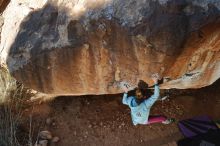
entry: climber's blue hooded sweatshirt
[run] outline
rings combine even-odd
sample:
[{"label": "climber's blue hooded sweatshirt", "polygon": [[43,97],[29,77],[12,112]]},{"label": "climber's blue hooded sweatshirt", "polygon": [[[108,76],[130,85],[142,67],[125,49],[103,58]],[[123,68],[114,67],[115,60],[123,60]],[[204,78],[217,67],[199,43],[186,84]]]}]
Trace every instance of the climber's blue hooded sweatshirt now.
[{"label": "climber's blue hooded sweatshirt", "polygon": [[159,86],[157,85],[155,85],[154,92],[154,94],[149,98],[145,100],[140,104],[138,105],[135,100],[135,97],[133,96],[127,97],[127,93],[124,93],[122,103],[127,105],[129,106],[131,110],[131,114],[132,120],[134,125],[141,124],[146,124],[148,120],[150,109],[151,107],[159,97]]}]

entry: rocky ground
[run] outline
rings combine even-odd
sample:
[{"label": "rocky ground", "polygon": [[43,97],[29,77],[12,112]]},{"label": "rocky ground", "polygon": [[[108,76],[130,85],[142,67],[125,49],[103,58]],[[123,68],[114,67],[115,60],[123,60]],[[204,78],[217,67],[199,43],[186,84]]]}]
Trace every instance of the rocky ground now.
[{"label": "rocky ground", "polygon": [[174,145],[176,140],[183,138],[177,126],[177,122],[182,119],[188,118],[199,115],[208,115],[215,119],[220,119],[220,100],[218,91],[220,91],[220,80],[212,86],[197,90],[170,90],[162,91],[162,94],[168,94],[171,96],[164,101],[158,101],[152,109],[151,114],[156,115],[160,114],[175,118],[176,122],[169,125],[156,124],[145,126],[133,126],[131,122],[129,108],[121,103],[122,96],[121,94],[115,95],[92,96],[72,97],[58,97],[50,101],[42,103],[40,102],[36,102],[32,105],[27,107],[24,114],[24,123],[21,128],[25,134],[29,132],[30,118],[32,125],[33,141],[36,141],[37,133],[47,130],[51,133],[50,139],[53,137],[58,137],[58,142],[52,142],[53,140],[48,140],[48,145],[55,146],[68,146],[91,145],[105,145],[109,146],[116,145],[143,145],[147,146]]}]

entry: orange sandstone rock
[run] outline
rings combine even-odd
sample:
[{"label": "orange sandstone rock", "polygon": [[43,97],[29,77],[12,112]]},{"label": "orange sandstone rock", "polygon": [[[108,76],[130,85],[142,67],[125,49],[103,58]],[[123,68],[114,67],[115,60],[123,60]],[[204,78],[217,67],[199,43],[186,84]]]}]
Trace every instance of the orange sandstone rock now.
[{"label": "orange sandstone rock", "polygon": [[198,88],[210,85],[220,77],[219,46],[220,40],[220,24],[219,20],[220,12],[220,4],[219,0],[198,2],[198,0],[186,1],[173,0],[169,1],[139,0],[118,0],[112,1],[106,0],[92,1],[88,0],[78,1],[70,1],[66,0],[54,1],[40,0],[34,3],[34,1],[18,2],[15,0],[9,4],[4,13],[5,22],[2,28],[1,49],[1,63],[6,64],[12,75],[19,81],[25,85],[38,91],[50,94],[63,95],[106,94],[112,94],[122,92],[118,86],[121,81],[129,82],[132,86],[136,86],[139,80],[143,80],[151,84],[150,75],[157,72],[166,78],[167,81],[160,88]]}]

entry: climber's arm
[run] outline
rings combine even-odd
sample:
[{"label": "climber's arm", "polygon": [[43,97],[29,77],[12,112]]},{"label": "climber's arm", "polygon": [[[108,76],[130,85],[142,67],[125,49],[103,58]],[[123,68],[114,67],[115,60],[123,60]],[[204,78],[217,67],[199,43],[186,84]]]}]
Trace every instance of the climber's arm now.
[{"label": "climber's arm", "polygon": [[129,98],[127,93],[124,93],[122,101],[123,104],[128,105],[129,105],[132,99],[132,96],[130,96]]},{"label": "climber's arm", "polygon": [[154,94],[148,99],[144,101],[147,107],[150,107],[158,100],[160,92],[159,85],[155,84],[154,90]]},{"label": "climber's arm", "polygon": [[144,101],[147,107],[150,107],[158,100],[160,92],[159,85],[158,86],[159,75],[157,74],[153,74],[152,77],[152,79],[155,85],[154,86],[154,94],[148,99]]}]

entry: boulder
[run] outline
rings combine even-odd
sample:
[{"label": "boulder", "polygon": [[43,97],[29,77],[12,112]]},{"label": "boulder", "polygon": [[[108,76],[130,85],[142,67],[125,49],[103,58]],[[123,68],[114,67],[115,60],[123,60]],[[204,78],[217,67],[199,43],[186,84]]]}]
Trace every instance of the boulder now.
[{"label": "boulder", "polygon": [[122,92],[118,86],[122,81],[130,83],[132,86],[136,86],[139,80],[143,80],[151,85],[150,74],[157,72],[168,80],[160,86],[165,89],[176,88],[182,89],[189,88],[198,88],[210,85],[220,77],[220,55],[219,51],[220,47],[220,0],[140,0],[84,0],[80,1],[76,0],[49,0],[27,1],[12,0],[9,4],[3,14],[5,21],[2,28],[0,49],[1,53],[0,60],[2,64],[6,64],[11,74],[19,81],[28,87],[47,94],[64,95],[107,94],[112,94]]}]

